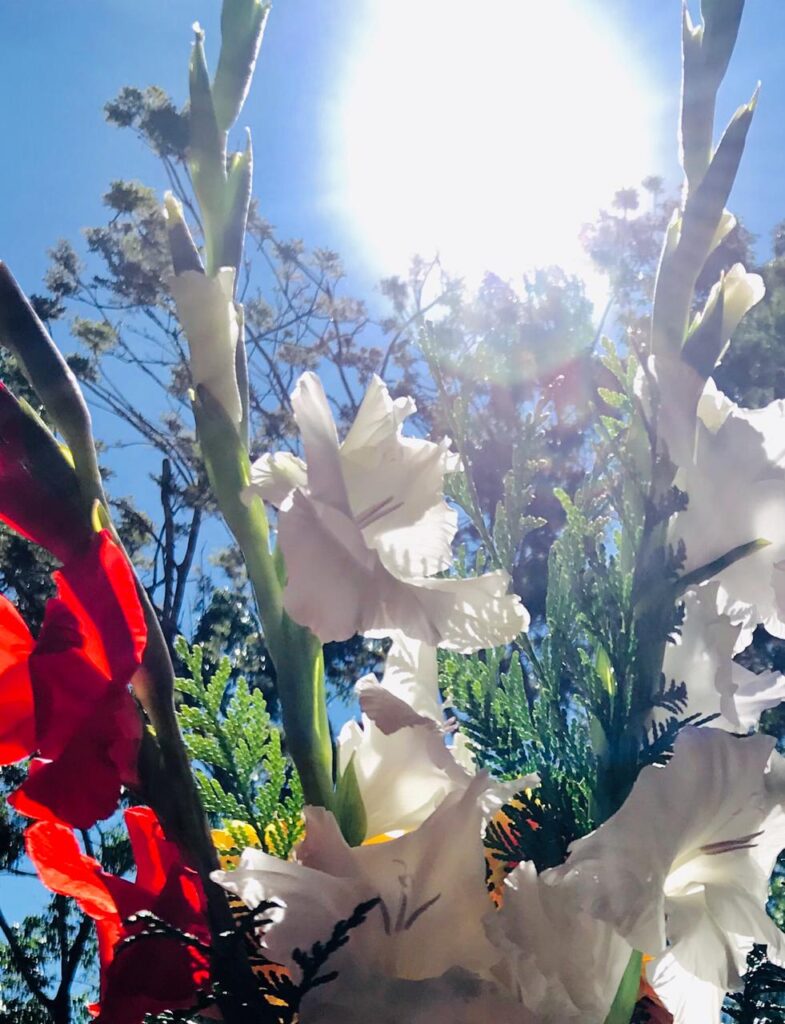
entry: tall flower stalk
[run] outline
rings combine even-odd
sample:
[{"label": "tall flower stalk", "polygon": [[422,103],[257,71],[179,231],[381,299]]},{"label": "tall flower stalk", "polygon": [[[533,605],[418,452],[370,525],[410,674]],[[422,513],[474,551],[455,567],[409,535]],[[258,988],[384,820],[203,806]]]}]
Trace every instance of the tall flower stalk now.
[{"label": "tall flower stalk", "polygon": [[283,607],[282,567],[271,550],[267,517],[261,500],[243,503],[240,493],[251,483],[248,444],[248,382],[241,307],[235,300],[252,184],[252,153],[250,135],[244,152],[227,153],[228,134],[240,112],[250,83],[269,8],[257,0],[228,0],[223,5],[221,51],[215,76],[211,82],[206,63],[203,34],[197,25],[190,66],[189,165],[204,230],[204,261],[199,254],[176,198],[167,196],[166,212],[174,272],[171,287],[189,345],[193,390],[192,399],[198,439],[215,497],[226,522],[241,549],[256,598],[267,648],[276,670],[283,722],[290,750],[308,802],[329,808],[334,802],[333,760],[326,706],[323,654],[319,640],[287,615]]}]

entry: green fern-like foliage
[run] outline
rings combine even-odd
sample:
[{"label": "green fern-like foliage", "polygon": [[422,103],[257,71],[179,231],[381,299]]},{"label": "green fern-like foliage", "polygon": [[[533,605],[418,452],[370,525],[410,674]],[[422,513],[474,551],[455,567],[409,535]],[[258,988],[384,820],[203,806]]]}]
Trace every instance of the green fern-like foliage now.
[{"label": "green fern-like foliage", "polygon": [[[680,729],[699,720],[690,714],[685,680],[664,680],[661,669],[666,645],[680,626],[678,579],[685,553],[668,548],[667,523],[672,513],[683,506],[684,496],[673,488],[659,487],[657,460],[652,460],[645,414],[635,390],[640,364],[634,353],[622,355],[608,342],[603,360],[611,386],[597,394],[608,413],[599,417],[583,483],[572,496],[559,488],[553,492],[563,511],[563,525],[549,552],[545,621],[512,648],[469,657],[442,655],[440,679],[479,767],[508,780],[536,770],[540,786],[513,801],[485,839],[496,859],[508,864],[530,858],[541,868],[562,862],[570,843],[598,826],[622,805],[643,766],[667,762]],[[531,498],[531,470],[518,448],[492,528],[479,529],[491,568],[504,567],[521,534],[508,535],[510,522],[523,532],[535,525],[525,517]],[[483,511],[475,506],[473,519],[479,524]],[[471,500],[471,489],[464,488],[463,500]]]},{"label": "green fern-like foliage", "polygon": [[176,688],[183,698],[178,709],[178,717],[204,806],[212,821],[228,831],[239,851],[249,844],[247,826],[253,828],[263,849],[284,859],[303,834],[302,816],[303,797],[299,778],[291,762],[283,752],[280,732],[272,722],[261,690],[251,690],[243,677],[231,682],[231,662],[224,657],[209,679],[204,674],[202,648],[198,645],[190,647],[183,638],[177,638],[176,651],[189,675],[176,679]]}]

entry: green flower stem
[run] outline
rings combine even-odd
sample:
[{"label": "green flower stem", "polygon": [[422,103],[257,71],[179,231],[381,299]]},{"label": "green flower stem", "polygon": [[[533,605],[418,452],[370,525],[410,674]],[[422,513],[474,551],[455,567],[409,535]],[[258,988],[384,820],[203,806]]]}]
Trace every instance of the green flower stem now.
[{"label": "green flower stem", "polygon": [[[279,557],[270,551],[268,522],[262,502],[258,498],[246,506],[239,495],[251,478],[247,439],[247,371],[242,335],[238,341],[235,371],[242,402],[242,420],[238,427],[205,388],[198,386],[193,405],[198,437],[213,492],[229,529],[239,545],[256,598],[266,644],[275,668],[288,749],[299,773],[306,802],[327,807],[333,806],[333,755],[326,704],[323,657],[319,639],[287,617],[283,607],[283,570]],[[222,11],[222,45],[215,81],[211,84],[205,56],[203,32],[197,27],[189,70],[190,112],[189,165],[205,229],[205,272],[213,276],[220,266],[240,267],[252,182],[253,165],[250,138],[244,152],[232,154],[227,166],[227,133],[238,115],[249,88],[268,9],[260,0],[224,0]],[[190,266],[199,259],[178,204],[169,198],[167,211],[174,266]]]},{"label": "green flower stem", "polygon": [[312,633],[289,618],[283,607],[283,586],[278,558],[270,551],[268,522],[263,504],[258,497],[246,506],[239,495],[250,479],[250,462],[247,450],[234,426],[206,389],[199,387],[194,406],[198,434],[211,485],[222,514],[243,555],[256,598],[266,643],[275,667],[284,728],[288,749],[299,773],[307,803],[328,807],[333,804],[333,758],[326,703],[323,656],[320,643]]}]

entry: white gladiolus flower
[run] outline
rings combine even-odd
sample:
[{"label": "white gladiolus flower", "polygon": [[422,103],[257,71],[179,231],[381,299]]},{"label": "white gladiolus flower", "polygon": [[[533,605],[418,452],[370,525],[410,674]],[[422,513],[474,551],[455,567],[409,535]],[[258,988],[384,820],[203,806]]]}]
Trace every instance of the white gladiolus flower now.
[{"label": "white gladiolus flower", "polygon": [[573,843],[566,864],[553,872],[573,891],[582,910],[613,926],[635,948],[657,959],[647,969],[652,984],[680,1024],[711,1018],[685,1016],[690,1007],[710,1005],[740,983],[753,942],[767,943],[770,959],[780,963],[785,953],[785,938],[765,911],[770,873],[785,842],[783,758],[773,752],[774,740],[762,735],[738,738],[717,729],[687,729],[676,740],[673,757],[665,767],[644,767],[623,807],[595,832]]},{"label": "white gladiolus flower", "polygon": [[[292,618],[311,629],[323,642],[347,639],[356,633],[387,635],[395,628],[428,644],[466,652],[505,643],[527,626],[528,617],[517,596],[508,594],[508,574],[496,571],[474,579],[427,578],[450,567],[457,518],[443,498],[443,477],[456,463],[447,446],[401,435],[402,421],[415,410],[411,399],[392,400],[382,380],[374,377],[346,439],[340,444],[323,388],[314,373],[303,373],[292,395],[292,404],[307,462],[266,455],[254,465],[245,500],[257,495],[279,506],[278,538],[285,558],[288,577],[283,601]],[[287,475],[291,488],[285,494]]]},{"label": "white gladiolus flower", "polygon": [[[684,595],[685,617],[675,641],[666,647],[663,670],[667,682],[685,683],[687,687],[687,715],[698,714],[702,717],[717,715],[708,725],[736,732],[746,732],[756,727],[762,712],[785,700],[785,678],[773,671],[757,675],[732,660],[743,628],[718,611],[719,582],[713,581],[690,590]],[[655,709],[654,718],[660,720],[670,715],[661,709]]]},{"label": "white gladiolus flower", "polygon": [[[679,466],[687,466],[691,463],[694,453],[697,410],[709,370],[700,373],[679,354],[663,352],[651,364],[660,386],[660,407],[659,430],[666,442],[671,459]],[[740,263],[734,265],[712,288],[703,310],[694,321],[690,331],[699,331],[702,324],[710,322],[721,295],[722,299],[722,323],[717,327],[719,337],[723,343],[716,355],[717,363],[742,319],[753,306],[760,302],[766,292],[761,275],[748,273]],[[687,340],[685,348],[691,343]]]},{"label": "white gladiolus flower", "polygon": [[505,954],[504,965],[496,969],[496,974],[509,990],[518,992],[523,1003],[535,1020],[545,1022],[603,1022],[607,1016],[633,949],[612,927],[580,910],[566,888],[550,870],[538,875],[532,862],[521,862],[504,881],[501,908],[486,917],[488,936]]},{"label": "white gladiolus flower", "polygon": [[188,341],[191,373],[195,385],[203,385],[223,408],[233,423],[239,424],[242,415],[241,402],[236,376],[235,357],[240,327],[238,312],[233,297],[235,270],[230,267],[222,267],[214,277],[191,269],[169,279],[169,286],[176,305],[178,317]]},{"label": "white gladiolus flower", "polygon": [[[445,744],[445,731],[430,717],[417,714],[407,703],[391,693],[371,676],[359,681],[356,688],[363,713],[362,727],[355,721],[347,722],[342,729],[338,741],[338,766],[341,773],[352,763],[366,815],[366,838],[373,838],[392,833],[405,832],[420,826],[442,802],[448,794],[465,792],[475,779],[476,769],[461,762],[460,752]],[[520,790],[537,787],[539,780],[535,774],[506,782],[493,781],[487,785],[480,802],[484,811],[489,817]]]},{"label": "white gladiolus flower", "polygon": [[457,763],[445,745],[443,735],[433,721],[425,720],[413,725],[407,725],[387,734],[368,716],[364,714],[362,727],[355,721],[347,722],[341,730],[338,741],[338,766],[342,773],[352,761],[367,820],[366,837],[373,837],[392,832],[412,830],[422,824],[452,791],[464,791],[472,778]]},{"label": "white gladiolus flower", "polygon": [[673,518],[669,532],[671,544],[681,540],[686,544],[686,571],[704,566],[739,546],[762,538],[769,544],[726,568],[717,575],[720,585],[720,610],[744,627],[737,644],[737,651],[748,644],[755,625],[762,624],[774,635],[785,638],[785,402],[779,400],[760,410],[746,410],[734,405],[709,384],[700,401],[694,460],[680,469],[675,483],[688,494],[689,506]]},{"label": "white gladiolus flower", "polygon": [[450,794],[419,829],[387,842],[352,848],[343,840],[333,815],[320,808],[306,808],[306,837],[295,850],[296,861],[283,861],[253,848],[244,851],[236,871],[212,873],[214,879],[253,908],[262,900],[278,900],[286,904],[282,918],[267,930],[263,940],[269,957],[298,973],[291,954],[295,948],[309,949],[315,941],[328,939],[337,920],[347,919],[359,903],[379,897],[381,901],[331,961],[330,968],[340,972],[327,998],[338,998],[345,980],[353,971],[412,981],[438,978],[455,967],[487,979],[500,954],[486,937],[482,922],[490,906],[485,883],[482,798],[489,780],[477,775],[463,793]]}]

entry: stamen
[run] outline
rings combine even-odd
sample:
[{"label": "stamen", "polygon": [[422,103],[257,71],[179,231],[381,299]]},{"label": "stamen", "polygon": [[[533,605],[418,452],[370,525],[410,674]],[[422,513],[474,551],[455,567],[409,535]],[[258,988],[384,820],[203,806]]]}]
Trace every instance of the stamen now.
[{"label": "stamen", "polygon": [[757,845],[754,841],[762,834],[762,830],[757,832],[735,838],[707,844],[700,848],[701,852],[707,855],[716,855],[733,852],[745,849],[752,849]]},{"label": "stamen", "polygon": [[360,530],[364,529],[385,516],[401,508],[405,504],[401,501],[396,503],[393,496],[389,496],[364,510],[355,517],[355,521]]},{"label": "stamen", "polygon": [[403,925],[403,930],[407,930],[411,928],[419,916],[429,909],[441,898],[441,893],[438,893],[415,910],[411,914]]}]

